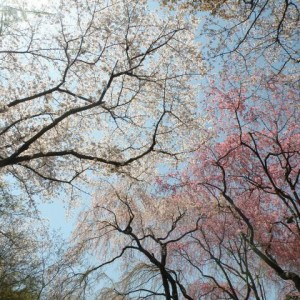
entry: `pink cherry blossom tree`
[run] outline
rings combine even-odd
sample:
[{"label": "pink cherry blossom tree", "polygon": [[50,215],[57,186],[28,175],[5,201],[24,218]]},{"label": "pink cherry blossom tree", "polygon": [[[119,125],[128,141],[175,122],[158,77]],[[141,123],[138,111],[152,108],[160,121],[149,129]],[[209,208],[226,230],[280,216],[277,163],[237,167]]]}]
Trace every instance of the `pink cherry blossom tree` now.
[{"label": "pink cherry blossom tree", "polygon": [[221,208],[226,207],[236,219],[235,224],[237,232],[261,261],[269,268],[271,273],[283,280],[293,282],[298,292],[300,288],[300,277],[299,273],[300,261],[299,251],[300,245],[300,223],[299,178],[300,174],[299,137],[300,132],[299,121],[299,91],[285,84],[286,77],[269,80],[265,77],[257,76],[243,82],[234,78],[225,78],[221,84],[211,90],[211,102],[210,111],[215,120],[212,125],[219,134],[211,144],[204,147],[195,160],[193,168],[193,180],[200,197],[213,197]]}]

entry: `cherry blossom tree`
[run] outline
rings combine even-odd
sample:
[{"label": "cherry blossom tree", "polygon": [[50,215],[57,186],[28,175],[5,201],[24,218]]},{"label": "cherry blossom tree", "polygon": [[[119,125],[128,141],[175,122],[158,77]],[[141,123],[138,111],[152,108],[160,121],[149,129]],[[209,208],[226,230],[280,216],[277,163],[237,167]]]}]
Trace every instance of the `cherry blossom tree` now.
[{"label": "cherry blossom tree", "polygon": [[299,183],[300,170],[299,165],[300,160],[299,153],[299,92],[285,84],[285,79],[270,80],[264,77],[258,76],[252,79],[255,87],[259,84],[260,88],[252,91],[249,81],[243,82],[227,78],[217,87],[211,91],[212,102],[211,111],[216,117],[214,125],[219,133],[218,140],[212,145],[203,150],[195,161],[194,174],[196,189],[199,189],[199,194],[205,193],[208,197],[212,197],[218,202],[220,207],[227,207],[239,221],[239,233],[257,256],[272,272],[283,280],[293,282],[298,292],[300,288],[299,259],[298,250],[300,246]]},{"label": "cherry blossom tree", "polygon": [[[78,191],[89,191],[85,186],[91,187],[102,176],[109,176],[116,173],[140,180],[155,172],[153,165],[162,158],[176,162],[198,146],[198,141],[193,139],[202,127],[203,119],[199,117],[196,99],[198,88],[195,84],[195,79],[204,74],[199,45],[194,38],[197,25],[182,17],[161,15],[147,5],[146,1],[54,1],[41,12],[17,6],[17,1],[6,1],[1,10],[0,43],[1,93],[0,149],[1,185],[6,193],[24,193],[33,200],[40,196],[62,195],[60,188],[64,186],[70,187],[66,195],[73,199]],[[52,293],[51,299],[62,299],[59,288],[52,290],[49,282],[59,281],[58,275],[69,266],[67,261],[62,261],[41,270],[30,264],[30,259],[44,249],[37,242],[35,247],[29,248],[30,255],[19,265],[31,271],[23,275],[33,279],[37,271],[43,290],[39,297]],[[163,292],[167,295],[185,292],[179,280],[164,267],[164,258],[158,258],[164,246],[160,243],[160,236],[153,236],[152,241],[158,249],[154,257],[147,247],[149,237],[145,237],[147,243],[135,250],[141,255],[147,253],[155,264],[154,272],[159,273],[165,283]],[[174,212],[175,225],[184,217],[183,211]],[[7,253],[7,258],[15,255],[14,249],[7,249],[13,251]],[[183,233],[176,238],[183,239],[189,233]],[[198,227],[194,221],[191,231]],[[78,291],[74,285],[72,293]],[[19,284],[25,283],[21,277]],[[133,234],[127,237],[134,240]],[[146,268],[143,263],[141,270]]]},{"label": "cherry blossom tree", "polygon": [[[82,188],[87,181],[88,171],[130,173],[137,178],[149,168],[155,159],[164,156],[175,158],[196,146],[185,142],[185,137],[190,139],[189,134],[202,123],[197,115],[195,97],[198,88],[192,88],[192,80],[204,73],[198,44],[194,42],[194,29],[192,24],[179,16],[159,16],[147,6],[145,1],[74,1],[55,3],[40,13],[20,10],[12,6],[2,19],[0,35],[1,39],[0,59],[1,63],[1,145],[0,164],[3,181],[16,183],[31,196],[40,192],[54,192],[53,187],[68,184],[72,189],[69,195]],[[19,17],[15,19],[10,17],[13,12]]]}]

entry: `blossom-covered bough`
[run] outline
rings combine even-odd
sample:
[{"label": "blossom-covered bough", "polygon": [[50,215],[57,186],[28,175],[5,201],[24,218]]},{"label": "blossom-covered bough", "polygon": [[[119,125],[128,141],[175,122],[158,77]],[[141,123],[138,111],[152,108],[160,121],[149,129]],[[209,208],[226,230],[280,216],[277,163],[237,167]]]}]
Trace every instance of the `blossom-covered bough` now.
[{"label": "blossom-covered bough", "polygon": [[197,89],[192,88],[191,80],[204,72],[198,46],[194,41],[193,28],[180,17],[167,18],[148,11],[147,2],[125,1],[69,1],[46,9],[44,13],[25,13],[14,20],[8,16],[2,20],[0,57],[1,65],[1,142],[0,165],[3,176],[25,188],[29,196],[41,190],[55,191],[54,187],[66,183],[72,186],[72,193],[82,188],[87,179],[87,170],[106,172],[117,170],[137,177],[151,167],[156,156],[167,155],[174,158],[192,149],[194,145],[186,143],[185,138],[202,122],[197,119],[195,97]]}]

